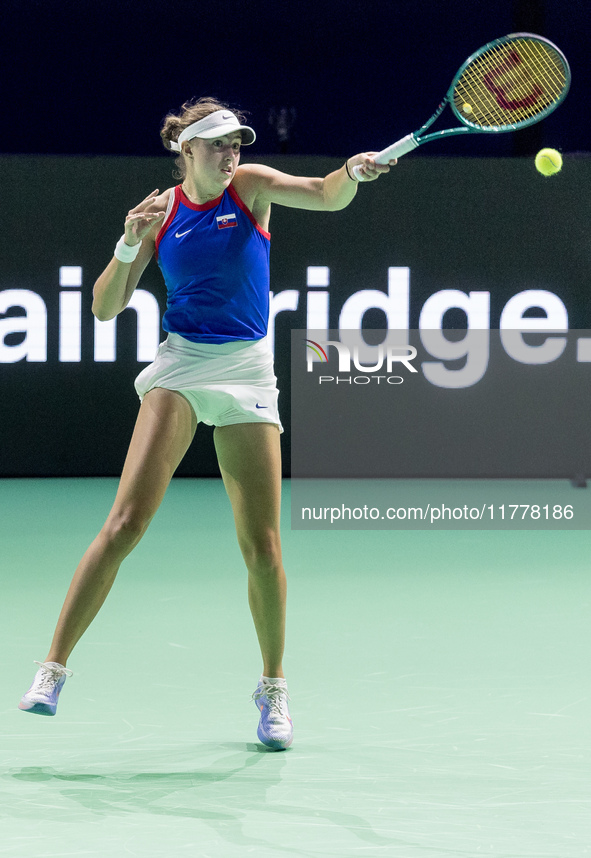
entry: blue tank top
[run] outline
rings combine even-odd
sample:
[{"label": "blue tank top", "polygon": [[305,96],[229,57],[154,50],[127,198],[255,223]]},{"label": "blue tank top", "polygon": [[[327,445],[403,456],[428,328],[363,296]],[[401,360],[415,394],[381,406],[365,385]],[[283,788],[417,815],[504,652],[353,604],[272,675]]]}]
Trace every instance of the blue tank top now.
[{"label": "blue tank top", "polygon": [[180,185],[175,187],[173,205],[156,239],[156,257],[167,287],[167,309],[163,319],[164,330],[179,334],[191,342],[222,343],[237,340],[257,340],[266,336],[269,311],[269,262],[270,234],[261,228],[231,185],[216,199],[202,205],[194,204],[185,196]]}]

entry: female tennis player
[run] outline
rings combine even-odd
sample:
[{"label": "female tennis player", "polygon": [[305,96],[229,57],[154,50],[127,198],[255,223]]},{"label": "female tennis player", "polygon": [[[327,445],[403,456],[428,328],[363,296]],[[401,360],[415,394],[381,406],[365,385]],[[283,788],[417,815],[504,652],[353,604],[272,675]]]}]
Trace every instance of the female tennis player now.
[{"label": "female tennis player", "polygon": [[248,572],[248,598],[262,654],[263,670],[253,697],[261,713],[257,733],[261,743],[276,750],[287,748],[294,738],[282,661],[284,649],[286,589],[279,534],[281,471],[278,396],[267,332],[269,305],[269,219],[272,204],[319,211],[341,210],[353,200],[358,188],[351,169],[358,164],[366,181],[378,178],[390,166],[375,164],[371,153],[358,154],[324,178],[298,178],[261,165],[239,165],[241,146],[253,144],[256,135],[240,115],[214,99],[197,99],[166,117],[160,134],[167,149],[180,153],[177,162],[183,182],[161,193],[156,189],[127,214],[124,233],[109,264],[94,285],[93,313],[100,320],[114,319],[127,305],[150,258],[155,254],[167,287],[167,309],[162,322],[168,336],[159,348],[155,361],[135,379],[141,405],[112,510],[100,532],[82,558],[70,585],[50,650],[18,708],[36,714],[55,715],[59,694],[70,671],[66,666],[72,650],[98,612],[110,590],[121,563],[141,539],[158,508],[175,471],[191,443],[199,420],[214,427],[214,443],[222,476],[233,510],[238,539]]}]

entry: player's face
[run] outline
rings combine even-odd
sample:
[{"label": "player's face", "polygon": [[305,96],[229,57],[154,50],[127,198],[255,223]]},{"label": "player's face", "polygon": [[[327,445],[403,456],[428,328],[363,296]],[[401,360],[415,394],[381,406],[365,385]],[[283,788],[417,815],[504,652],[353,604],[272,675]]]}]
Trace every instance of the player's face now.
[{"label": "player's face", "polygon": [[241,135],[238,131],[210,140],[196,138],[191,141],[191,148],[194,154],[195,176],[207,182],[227,186],[233,179],[240,157]]}]

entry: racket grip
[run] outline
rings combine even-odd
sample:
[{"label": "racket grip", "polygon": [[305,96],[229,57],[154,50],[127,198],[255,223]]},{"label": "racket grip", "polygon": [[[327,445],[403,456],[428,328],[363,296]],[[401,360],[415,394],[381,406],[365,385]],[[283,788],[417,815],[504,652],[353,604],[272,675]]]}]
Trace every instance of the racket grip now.
[{"label": "racket grip", "polygon": [[[399,158],[418,147],[419,144],[412,133],[411,133],[380,152],[374,158],[375,162],[379,164],[387,164],[390,159]],[[359,182],[367,181],[362,172],[359,164],[353,168],[353,173]]]}]

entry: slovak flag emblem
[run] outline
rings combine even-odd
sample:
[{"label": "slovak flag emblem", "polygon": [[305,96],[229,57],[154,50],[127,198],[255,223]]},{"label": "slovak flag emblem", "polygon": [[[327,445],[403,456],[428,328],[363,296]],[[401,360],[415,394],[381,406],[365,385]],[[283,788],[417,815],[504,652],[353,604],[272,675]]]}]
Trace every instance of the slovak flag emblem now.
[{"label": "slovak flag emblem", "polygon": [[216,217],[217,225],[218,229],[223,229],[237,226],[237,221],[235,212],[230,214]]}]

